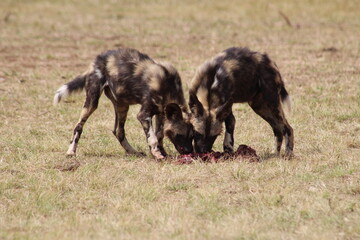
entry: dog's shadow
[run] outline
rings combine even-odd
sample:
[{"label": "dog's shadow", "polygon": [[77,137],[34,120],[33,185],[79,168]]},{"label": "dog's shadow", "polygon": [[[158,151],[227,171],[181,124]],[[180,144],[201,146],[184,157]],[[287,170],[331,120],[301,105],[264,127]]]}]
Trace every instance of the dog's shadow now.
[{"label": "dog's shadow", "polygon": [[[285,153],[279,153],[281,154],[274,153],[269,150],[266,150],[266,151],[259,154],[260,160],[260,162],[269,161],[267,160],[275,159],[273,160],[278,159],[283,159],[283,160],[285,159],[284,154]],[[290,158],[292,159],[295,157],[293,156]]]},{"label": "dog's shadow", "polygon": [[81,155],[83,155],[83,157],[97,157],[110,158],[122,156],[126,156],[124,154],[118,153],[102,153],[104,152],[100,153],[89,152],[85,152]]}]

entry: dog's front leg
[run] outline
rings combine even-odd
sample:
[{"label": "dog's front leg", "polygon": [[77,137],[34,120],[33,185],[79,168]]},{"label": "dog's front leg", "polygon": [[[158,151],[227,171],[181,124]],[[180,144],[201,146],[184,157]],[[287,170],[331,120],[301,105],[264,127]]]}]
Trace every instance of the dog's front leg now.
[{"label": "dog's front leg", "polygon": [[155,131],[157,139],[158,139],[159,149],[163,156],[166,156],[167,154],[163,146],[164,130],[164,122],[165,118],[163,114],[157,114],[156,117],[156,127]]},{"label": "dog's front leg", "polygon": [[159,148],[159,143],[152,125],[152,117],[153,115],[151,114],[143,108],[142,107],[138,115],[138,119],[141,123],[143,127],[151,153],[157,160],[160,160],[165,158],[163,154],[161,152]]},{"label": "dog's front leg", "polygon": [[235,123],[236,121],[234,116],[232,112],[231,112],[225,120],[225,125],[226,129],[225,134],[223,145],[223,148],[225,152],[227,152],[232,153],[234,150],[234,138],[233,134],[234,134]]}]

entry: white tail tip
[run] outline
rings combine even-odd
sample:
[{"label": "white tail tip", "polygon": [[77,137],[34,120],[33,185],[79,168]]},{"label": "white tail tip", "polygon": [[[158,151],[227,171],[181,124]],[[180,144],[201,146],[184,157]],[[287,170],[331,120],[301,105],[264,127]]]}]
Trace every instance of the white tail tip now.
[{"label": "white tail tip", "polygon": [[64,85],[60,87],[56,92],[54,97],[53,104],[56,105],[60,102],[62,98],[66,98],[69,94],[69,90],[67,85]]},{"label": "white tail tip", "polygon": [[286,96],[284,100],[283,99],[282,103],[285,107],[287,112],[290,113],[292,112],[292,103],[291,98],[288,94],[288,96]]}]

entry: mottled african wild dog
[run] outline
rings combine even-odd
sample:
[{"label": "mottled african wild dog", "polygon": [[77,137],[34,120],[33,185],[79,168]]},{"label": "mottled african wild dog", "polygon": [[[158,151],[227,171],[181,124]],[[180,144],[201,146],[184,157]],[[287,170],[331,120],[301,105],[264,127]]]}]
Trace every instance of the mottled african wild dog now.
[{"label": "mottled african wild dog", "polygon": [[285,87],[278,69],[275,63],[269,59],[268,55],[251,51],[247,48],[237,48],[233,47],[226,50],[206,62],[199,67],[190,85],[190,95],[189,104],[192,114],[191,120],[194,130],[194,147],[196,152],[206,152],[210,151],[217,136],[221,133],[222,127],[222,122],[225,122],[226,130],[223,145],[224,151],[229,152],[233,151],[234,140],[233,135],[235,124],[235,118],[232,112],[232,107],[233,103],[240,103],[247,102],[253,110],[271,125],[275,136],[275,147],[274,152],[279,155],[284,135],[286,142],[286,147],[285,158],[289,158],[292,154],[294,143],[293,129],[286,120],[281,103],[286,104],[290,109],[290,99]]},{"label": "mottled african wild dog", "polygon": [[[158,63],[153,60],[147,55],[133,49],[121,48],[120,49],[107,51],[98,55],[87,71],[73,80],[59,88],[54,97],[54,104],[57,104],[61,99],[74,92],[85,88],[86,94],[86,98],[80,118],[74,130],[70,145],[67,154],[71,156],[76,154],[76,149],[85,123],[91,114],[96,110],[100,96],[103,91],[113,104],[115,112],[115,125],[113,133],[127,153],[134,154],[139,154],[128,142],[125,136],[124,126],[126,119],[129,105],[137,104],[141,104],[141,109],[137,116],[145,132],[148,144],[152,154],[156,159],[161,159],[165,157],[166,153],[163,147],[163,138],[165,133],[181,154],[192,153],[192,127],[188,119],[188,108],[185,101],[180,77],[176,69],[168,63]],[[152,120],[154,114],[156,117],[156,126],[154,131]]]}]

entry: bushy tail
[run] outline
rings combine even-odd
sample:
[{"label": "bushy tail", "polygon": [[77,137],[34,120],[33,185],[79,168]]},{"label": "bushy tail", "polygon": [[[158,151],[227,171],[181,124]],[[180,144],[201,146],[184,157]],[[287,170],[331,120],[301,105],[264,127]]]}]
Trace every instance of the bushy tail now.
[{"label": "bushy tail", "polygon": [[280,91],[281,100],[282,104],[286,107],[286,109],[290,114],[291,112],[291,99],[284,85],[282,85]]},{"label": "bushy tail", "polygon": [[56,105],[60,102],[62,98],[65,98],[71,94],[77,91],[80,91],[85,87],[86,75],[79,75],[73,80],[65,84],[58,89],[55,94],[53,103]]},{"label": "bushy tail", "polygon": [[290,96],[285,88],[284,82],[282,77],[280,73],[278,68],[274,62],[272,62],[272,67],[275,69],[276,73],[276,80],[275,80],[278,85],[279,89],[280,87],[280,92],[281,102],[284,107],[285,107],[287,112],[290,113],[291,113],[292,108],[291,104],[292,105]]}]

